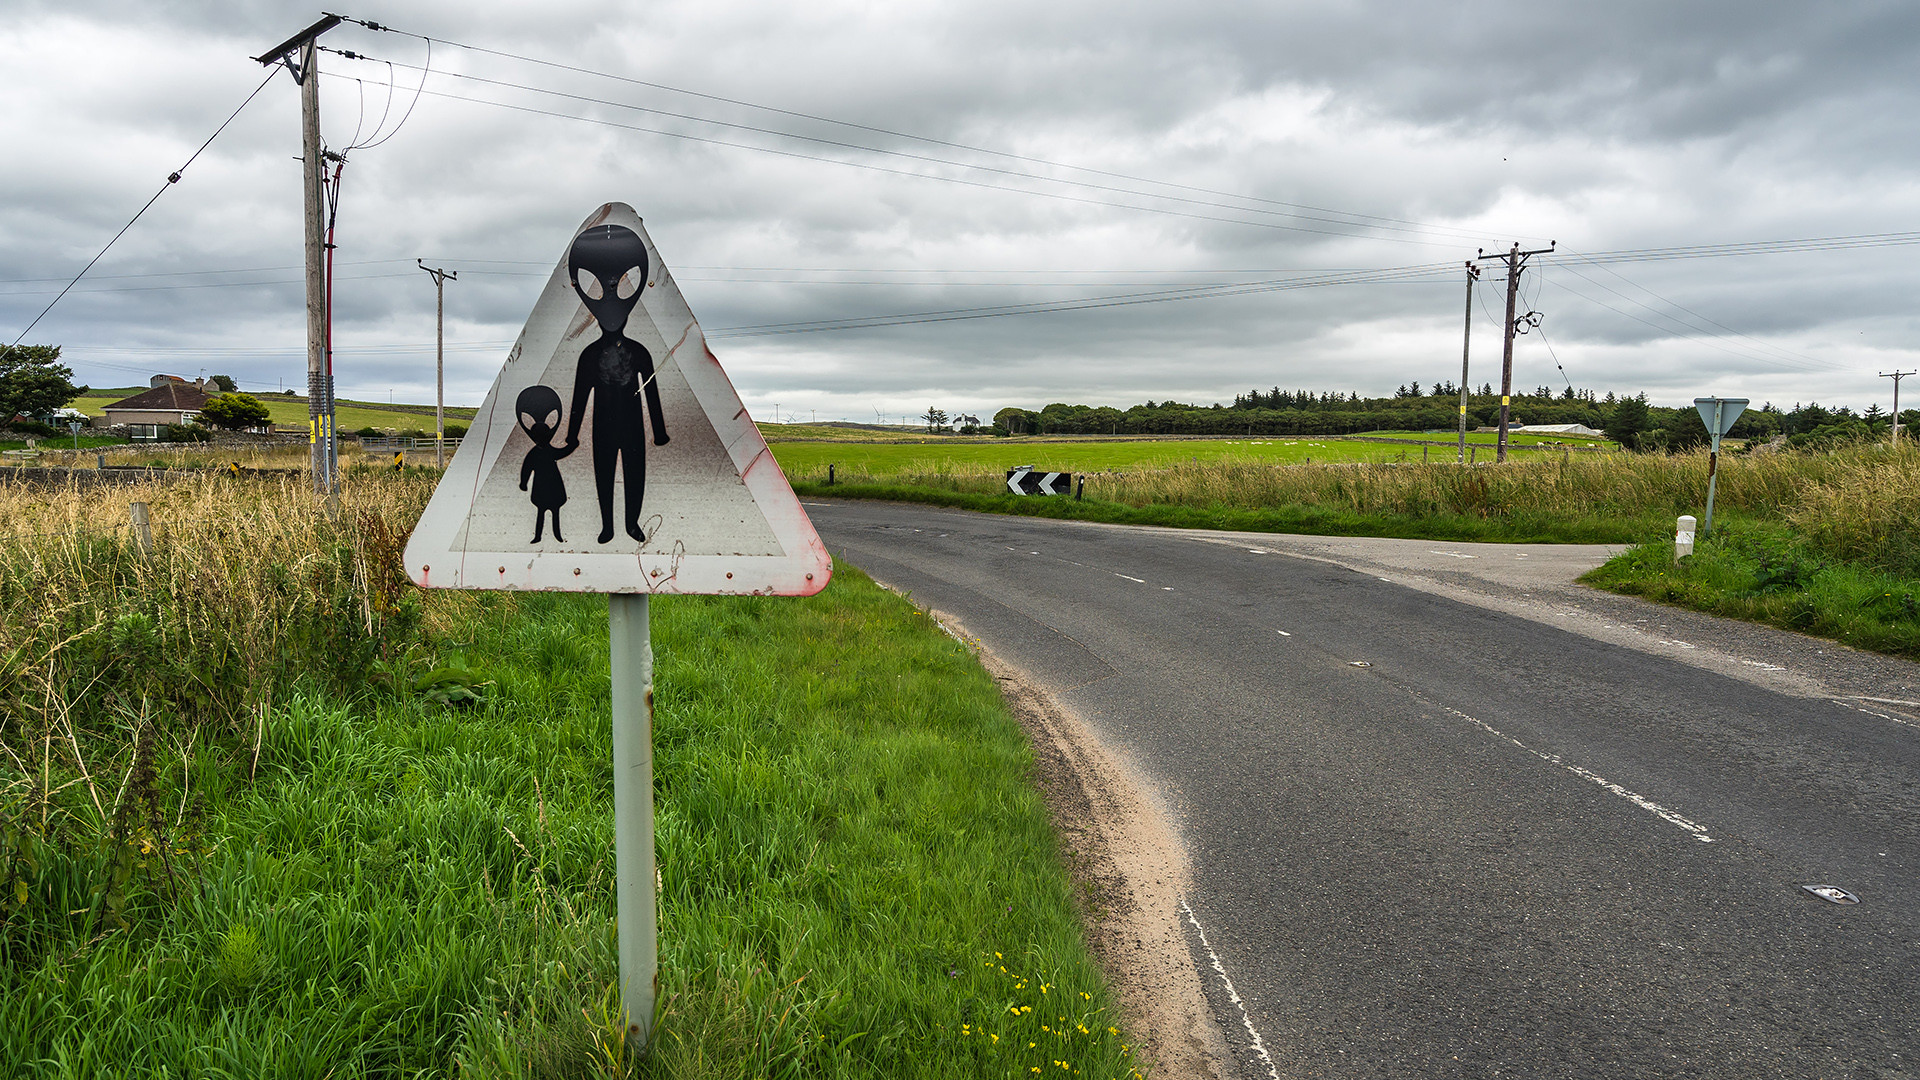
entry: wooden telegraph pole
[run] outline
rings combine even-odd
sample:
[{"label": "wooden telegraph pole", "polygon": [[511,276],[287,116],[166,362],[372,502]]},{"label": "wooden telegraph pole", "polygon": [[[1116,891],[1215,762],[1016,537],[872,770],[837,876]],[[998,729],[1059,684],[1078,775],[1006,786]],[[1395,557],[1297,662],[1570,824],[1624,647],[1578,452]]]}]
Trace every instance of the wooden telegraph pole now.
[{"label": "wooden telegraph pole", "polygon": [[324,170],[319,119],[319,87],[317,57],[319,36],[343,21],[341,16],[328,15],[254,59],[263,65],[284,64],[301,89],[303,152],[303,192],[305,227],[305,266],[311,467],[316,492],[329,493],[335,488],[330,373],[326,370],[327,304],[324,252]]},{"label": "wooden telegraph pole", "polygon": [[445,468],[444,429],[444,282],[450,279],[457,280],[457,273],[439,268],[426,268],[422,259],[416,259],[417,264],[434,278],[436,289],[436,466]]},{"label": "wooden telegraph pole", "polygon": [[1901,430],[1899,400],[1899,390],[1900,380],[1904,377],[1916,374],[1915,371],[1896,371],[1880,373],[1880,377],[1887,377],[1893,379],[1893,408],[1890,441],[1896,448],[1899,443]]},{"label": "wooden telegraph pole", "polygon": [[1513,345],[1516,332],[1515,323],[1520,275],[1529,256],[1552,252],[1558,244],[1551,241],[1549,248],[1521,251],[1516,241],[1508,253],[1487,256],[1482,248],[1478,260],[1494,259],[1505,263],[1507,268],[1507,286],[1500,412],[1499,416],[1496,461],[1504,464],[1508,454],[1512,381]]},{"label": "wooden telegraph pole", "polygon": [[1474,288],[1480,276],[1480,269],[1470,261],[1465,264],[1467,275],[1465,326],[1463,337],[1462,375],[1460,384],[1459,423],[1459,464],[1467,464],[1467,415],[1469,387],[1469,364],[1471,321]]}]

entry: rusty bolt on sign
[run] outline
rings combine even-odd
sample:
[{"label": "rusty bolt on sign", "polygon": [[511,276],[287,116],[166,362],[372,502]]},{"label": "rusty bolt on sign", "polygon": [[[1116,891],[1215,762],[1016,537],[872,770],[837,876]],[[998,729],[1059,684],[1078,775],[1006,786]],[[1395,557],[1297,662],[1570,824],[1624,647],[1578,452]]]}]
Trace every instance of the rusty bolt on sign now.
[{"label": "rusty bolt on sign", "polygon": [[1817,897],[1832,903],[1844,905],[1850,905],[1859,903],[1858,896],[1845,889],[1829,885],[1802,885],[1802,889]]}]

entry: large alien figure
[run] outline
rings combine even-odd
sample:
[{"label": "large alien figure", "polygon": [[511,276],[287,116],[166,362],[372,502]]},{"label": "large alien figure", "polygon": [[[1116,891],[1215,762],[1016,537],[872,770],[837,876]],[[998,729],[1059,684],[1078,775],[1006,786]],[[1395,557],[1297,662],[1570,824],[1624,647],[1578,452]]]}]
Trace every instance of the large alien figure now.
[{"label": "large alien figure", "polygon": [[639,524],[645,487],[645,416],[650,410],[654,444],[663,445],[670,441],[663,427],[661,401],[652,357],[644,345],[623,335],[627,321],[647,283],[648,259],[645,244],[633,230],[615,224],[589,227],[576,237],[569,254],[569,273],[573,286],[600,327],[601,337],[585,347],[578,361],[565,444],[569,451],[579,445],[579,431],[590,395],[593,401],[592,455],[602,526],[597,542],[605,544],[615,536],[613,509],[616,460],[620,466],[625,488],[624,527],[629,536],[644,543],[646,537]]}]

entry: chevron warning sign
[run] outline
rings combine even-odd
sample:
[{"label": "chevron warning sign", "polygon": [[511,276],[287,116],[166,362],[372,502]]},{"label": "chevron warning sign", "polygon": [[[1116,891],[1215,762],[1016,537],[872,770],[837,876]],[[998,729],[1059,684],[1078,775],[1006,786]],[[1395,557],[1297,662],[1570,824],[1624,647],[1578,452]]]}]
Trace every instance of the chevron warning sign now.
[{"label": "chevron warning sign", "polygon": [[1018,495],[1067,495],[1072,493],[1073,474],[1060,472],[1035,472],[1032,466],[1018,466],[1008,471],[1006,481],[1007,486],[1011,493]]}]

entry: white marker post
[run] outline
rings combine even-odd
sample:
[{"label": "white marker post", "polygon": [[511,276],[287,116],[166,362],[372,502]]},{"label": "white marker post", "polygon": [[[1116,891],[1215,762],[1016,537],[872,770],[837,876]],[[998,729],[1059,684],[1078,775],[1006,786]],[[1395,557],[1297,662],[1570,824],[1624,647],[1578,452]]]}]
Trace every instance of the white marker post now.
[{"label": "white marker post", "polygon": [[652,1040],[659,985],[651,739],[653,688],[648,604],[652,594],[806,596],[827,586],[832,561],[716,358],[636,214],[622,203],[604,205],[576,231],[406,546],[408,576],[420,587],[604,593],[608,595],[618,946],[626,1043],[638,1053]]}]

